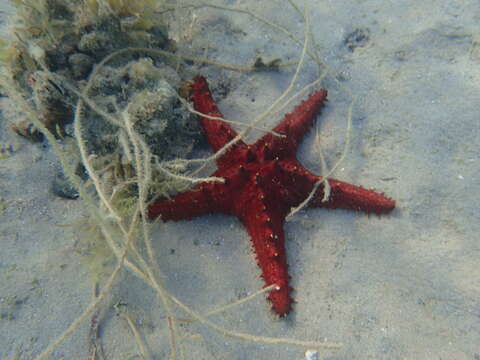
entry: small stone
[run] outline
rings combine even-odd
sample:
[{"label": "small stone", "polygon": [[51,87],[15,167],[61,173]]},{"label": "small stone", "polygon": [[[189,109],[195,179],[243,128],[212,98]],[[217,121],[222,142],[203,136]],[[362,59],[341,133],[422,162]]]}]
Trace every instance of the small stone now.
[{"label": "small stone", "polygon": [[68,58],[69,65],[70,64],[73,75],[77,79],[83,79],[87,77],[91,70],[93,66],[94,62],[93,58],[85,54],[80,53],[76,53],[72,55]]},{"label": "small stone", "polygon": [[307,350],[305,353],[305,359],[308,360],[319,360],[319,358],[318,351],[312,350]]},{"label": "small stone", "polygon": [[73,200],[77,199],[79,196],[77,189],[71,184],[69,180],[61,170],[55,176],[52,183],[51,188],[52,193],[57,196],[63,198]]},{"label": "small stone", "polygon": [[[56,173],[54,178],[52,182],[51,189],[53,194],[63,198],[70,199],[76,199],[79,197],[79,193],[62,170],[58,169]],[[78,162],[75,168],[75,175],[79,177],[83,181],[87,181],[89,178],[88,174],[85,168],[82,163]]]}]

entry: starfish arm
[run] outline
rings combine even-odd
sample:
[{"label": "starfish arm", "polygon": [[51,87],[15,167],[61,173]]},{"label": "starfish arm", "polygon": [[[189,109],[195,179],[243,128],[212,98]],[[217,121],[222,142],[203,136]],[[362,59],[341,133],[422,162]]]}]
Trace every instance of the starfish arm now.
[{"label": "starfish arm", "polygon": [[[238,135],[237,134],[230,125],[223,121],[200,116],[200,120],[205,134],[213,152],[216,152]],[[192,95],[191,98],[194,104],[195,110],[207,115],[220,118],[224,118],[214,101],[205,78],[201,76],[197,76],[191,84]],[[246,144],[241,140],[234,146],[242,146],[246,147]]]},{"label": "starfish arm", "polygon": [[260,146],[264,146],[267,148],[273,149],[274,152],[286,148],[289,155],[295,153],[299,143],[312,126],[316,116],[322,107],[323,107],[327,97],[327,90],[321,89],[309,95],[309,98],[303,101],[290,113],[286,114],[283,121],[275,127],[272,130],[287,137],[282,138],[269,134],[262,137],[259,142]]},{"label": "starfish arm", "polygon": [[257,262],[262,272],[261,276],[265,282],[265,286],[275,284],[279,287],[269,293],[268,298],[272,304],[272,309],[280,316],[284,316],[288,314],[291,309],[292,298],[290,296],[291,288],[288,283],[290,278],[288,274],[288,267],[286,259],[285,238],[283,227],[284,223],[284,215],[274,210],[268,210],[263,202],[260,198],[249,202],[248,209],[239,216],[251,238],[253,248],[256,255]]},{"label": "starfish arm", "polygon": [[331,190],[329,198],[327,201],[323,201],[324,193],[324,184],[320,185],[309,206],[333,209],[343,209],[361,211],[367,213],[374,213],[378,215],[389,213],[395,208],[395,201],[380,193],[347,183],[332,179],[328,180]]},{"label": "starfish arm", "polygon": [[148,215],[150,219],[154,219],[160,217],[165,221],[171,220],[176,221],[184,219],[190,219],[208,214],[222,211],[220,202],[215,194],[220,192],[218,188],[224,184],[219,185],[215,183],[201,183],[190,190],[179,194],[169,199],[161,199],[156,201],[148,207]]}]

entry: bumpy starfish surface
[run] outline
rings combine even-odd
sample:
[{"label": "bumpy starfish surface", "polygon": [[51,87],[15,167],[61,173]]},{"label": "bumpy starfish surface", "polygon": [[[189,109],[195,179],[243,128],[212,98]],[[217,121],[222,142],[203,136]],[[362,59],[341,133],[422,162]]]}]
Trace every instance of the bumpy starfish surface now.
[{"label": "bumpy starfish surface", "polygon": [[[217,159],[218,168],[212,176],[223,178],[225,182],[206,182],[198,184],[188,191],[177,195],[170,199],[160,199],[149,207],[149,218],[161,217],[164,221],[187,219],[213,213],[222,213],[238,217],[249,233],[266,286],[276,284],[277,288],[271,291],[268,298],[272,303],[272,309],[282,317],[291,310],[291,302],[289,280],[283,224],[292,207],[296,207],[305,200],[321,177],[314,175],[303,167],[296,158],[297,147],[303,136],[310,128],[317,114],[326,100],[327,92],[324,88],[313,93],[290,113],[286,115],[283,121],[272,130],[286,137],[282,137],[268,133],[251,146],[239,140]],[[395,202],[379,193],[333,179],[328,179],[331,189],[328,200],[323,202],[324,192],[323,185],[319,186],[308,206],[334,209],[339,208],[381,214],[390,212],[395,206]],[[220,149],[238,134],[224,121],[199,117],[206,136],[214,152]],[[196,77],[191,85],[192,99],[196,110],[206,115],[223,118],[213,99],[206,81],[203,77]]]}]

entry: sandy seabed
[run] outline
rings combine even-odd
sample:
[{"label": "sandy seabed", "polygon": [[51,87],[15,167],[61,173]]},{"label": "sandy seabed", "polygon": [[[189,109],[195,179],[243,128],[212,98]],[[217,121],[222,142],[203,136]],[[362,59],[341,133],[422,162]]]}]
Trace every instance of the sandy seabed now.
[{"label": "sandy seabed", "polygon": [[[262,296],[212,319],[226,328],[261,335],[342,342],[341,350],[320,352],[320,359],[480,359],[480,304],[479,236],[480,168],[479,86],[480,82],[480,4],[476,1],[406,1],[398,2],[370,1],[310,1],[310,18],[319,53],[332,72],[321,85],[329,90],[329,103],[319,118],[322,143],[329,164],[334,162],[342,148],[347,110],[351,100],[332,78],[337,79],[356,95],[350,153],[333,177],[384,192],[396,200],[398,207],[391,215],[379,218],[343,211],[307,210],[286,225],[288,261],[297,303],[287,319],[276,320]],[[0,144],[12,145],[12,155],[0,160],[0,229],[0,359],[33,359],[73,321],[91,301],[92,280],[77,247],[79,233],[72,225],[85,214],[80,201],[59,199],[49,189],[58,164],[49,147],[27,143],[8,130],[9,124],[0,119]],[[210,216],[187,222],[168,223],[152,235],[163,251],[158,255],[169,291],[197,310],[207,311],[257,291],[263,286],[246,231],[236,219],[223,216]],[[297,60],[300,47],[248,16],[211,9],[196,10],[192,41],[182,49],[200,55],[206,46],[212,59],[227,63],[248,64],[258,55],[280,56],[286,61]],[[291,72],[241,74],[205,66],[197,70],[213,84],[229,84],[231,91],[218,104],[227,119],[247,122],[282,93],[292,76]],[[182,327],[186,359],[304,359],[304,350],[292,346],[252,344],[226,338],[194,323]],[[110,298],[109,309],[117,302],[127,303],[156,359],[167,358],[168,338],[164,318],[152,291],[127,272]],[[112,311],[106,313],[101,333],[106,359],[133,359],[139,353],[127,324]],[[250,9],[302,36],[303,21],[285,1],[259,2],[247,0],[218,2]],[[88,354],[88,322],[55,352],[52,359],[86,359]],[[298,158],[312,171],[319,172],[318,157],[312,149],[313,132],[302,145]],[[309,63],[301,74],[300,82],[303,86],[317,77],[316,67]],[[269,119],[271,126],[281,118]]]}]

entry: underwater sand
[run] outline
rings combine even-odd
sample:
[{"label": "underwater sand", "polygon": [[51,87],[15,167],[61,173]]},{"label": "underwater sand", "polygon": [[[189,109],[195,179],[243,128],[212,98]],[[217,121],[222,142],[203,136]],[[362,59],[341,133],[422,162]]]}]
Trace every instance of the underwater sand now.
[{"label": "underwater sand", "polygon": [[[285,225],[288,257],[296,306],[287,319],[276,320],[263,296],[211,319],[229,329],[262,335],[341,342],[344,348],[319,352],[319,359],[480,359],[480,240],[480,180],[480,99],[480,4],[476,1],[408,1],[396,2],[372,1],[311,1],[311,25],[323,61],[329,65],[332,74],[358,97],[353,114],[353,136],[349,155],[333,177],[381,191],[396,199],[398,207],[392,215],[379,218],[345,211],[307,210]],[[92,282],[82,254],[78,252],[79,232],[72,226],[84,213],[81,202],[61,199],[52,194],[49,187],[58,164],[48,147],[33,145],[13,135],[4,121],[0,121],[0,142],[15,145],[12,155],[0,161],[0,218],[0,359],[33,359],[75,319],[92,300]],[[187,222],[167,223],[153,232],[168,290],[198,311],[207,311],[252,293],[263,287],[246,232],[235,218],[210,216]],[[208,45],[210,58],[226,63],[249,64],[257,55],[280,56],[287,61],[298,59],[299,47],[247,16],[210,9],[197,10],[192,42],[184,51],[200,56]],[[197,70],[215,84],[227,84],[231,91],[218,103],[226,118],[248,122],[287,87],[292,72],[241,74],[205,66]],[[190,338],[183,341],[186,359],[273,359],[304,359],[304,350],[293,346],[252,344],[224,337],[196,324],[181,327]],[[145,337],[155,359],[166,359],[168,346],[166,323],[152,291],[126,272],[111,297],[109,309],[117,302],[126,303]],[[323,150],[331,166],[342,149],[349,98],[330,77],[322,83],[329,91],[329,103],[319,118]],[[126,322],[109,310],[101,325],[101,338],[107,359],[134,359],[139,353]],[[219,3],[246,7],[283,25],[301,37],[303,22],[287,2],[226,1]],[[86,359],[88,354],[88,322],[54,353],[53,359]],[[300,148],[299,158],[311,171],[320,172],[318,158],[313,149],[313,131]],[[302,86],[319,76],[311,62],[299,76]],[[273,125],[279,118],[269,120]]]}]

